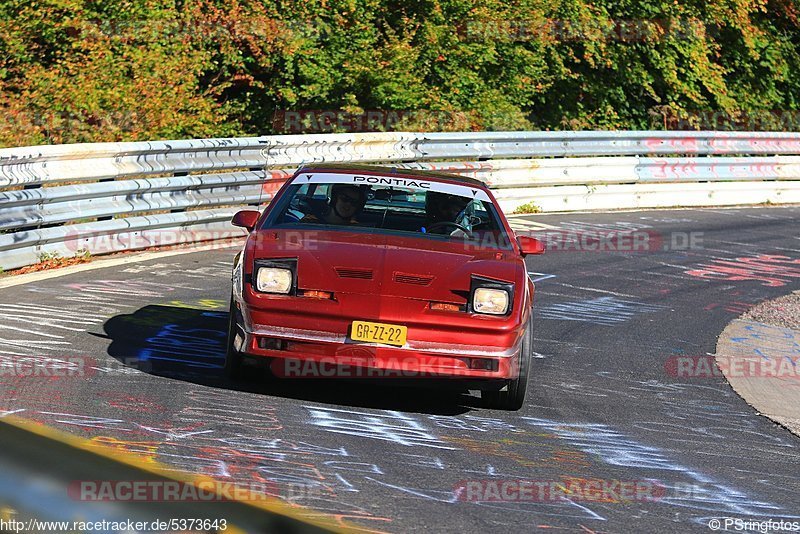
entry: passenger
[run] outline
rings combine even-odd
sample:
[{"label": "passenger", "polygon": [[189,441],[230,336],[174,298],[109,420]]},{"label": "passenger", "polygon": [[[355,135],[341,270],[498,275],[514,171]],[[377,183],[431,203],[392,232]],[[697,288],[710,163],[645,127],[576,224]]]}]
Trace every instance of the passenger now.
[{"label": "passenger", "polygon": [[358,220],[354,217],[362,212],[367,200],[367,193],[365,189],[358,186],[347,184],[333,184],[330,189],[330,199],[325,211],[320,218],[313,214],[308,214],[303,217],[300,222],[321,222],[325,224],[338,225],[345,225],[358,224]]}]

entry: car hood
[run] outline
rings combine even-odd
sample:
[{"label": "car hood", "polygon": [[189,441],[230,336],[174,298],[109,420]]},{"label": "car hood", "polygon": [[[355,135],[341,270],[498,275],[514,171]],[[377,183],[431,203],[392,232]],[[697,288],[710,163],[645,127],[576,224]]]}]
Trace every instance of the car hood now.
[{"label": "car hood", "polygon": [[463,242],[344,231],[302,231],[267,231],[259,239],[254,254],[255,258],[298,258],[298,288],[350,293],[396,296],[446,302],[465,303],[469,291],[471,274],[513,283],[520,280],[520,271],[524,271],[523,260],[513,252],[470,247]]}]

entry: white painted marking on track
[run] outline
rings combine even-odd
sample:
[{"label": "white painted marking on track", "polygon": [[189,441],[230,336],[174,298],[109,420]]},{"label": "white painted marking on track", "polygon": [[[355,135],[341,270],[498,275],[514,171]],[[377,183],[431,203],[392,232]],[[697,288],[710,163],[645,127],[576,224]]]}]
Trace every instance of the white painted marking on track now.
[{"label": "white painted marking on track", "polygon": [[338,480],[346,486],[347,487],[343,490],[345,491],[354,492],[359,492],[359,490],[357,489],[345,479],[338,473],[333,474],[336,476]]},{"label": "white painted marking on track", "polygon": [[560,227],[539,222],[521,219],[509,219],[509,224],[513,230],[532,231],[556,230]]},{"label": "white painted marking on track", "polygon": [[[422,492],[415,488],[409,488],[385,482],[366,476],[364,478],[378,484],[423,498],[427,500],[431,500],[439,502],[452,503],[458,502],[461,491],[457,487],[454,491],[430,490],[428,494]],[[431,493],[441,494],[443,497],[438,497],[430,494]]]},{"label": "white painted marking on track", "polygon": [[[37,335],[47,337],[59,339],[63,339],[63,336],[42,332],[6,325],[0,324],[0,329],[5,329],[12,330],[29,334]],[[81,330],[76,330],[77,331],[83,331]]]},{"label": "white painted marking on track", "polygon": [[658,261],[657,264],[660,265],[668,267],[675,268],[682,270],[692,269],[692,265],[680,265],[674,264]]},{"label": "white painted marking on track", "polygon": [[[177,250],[154,252],[146,252],[131,254],[127,253],[118,257],[95,260],[89,263],[18,275],[10,275],[0,280],[0,289],[41,281],[93,270],[135,263],[205,251],[222,249],[219,242],[215,244],[200,246]],[[232,242],[230,246],[231,249],[241,248],[244,241],[244,235],[240,241]]]},{"label": "white painted marking on track", "polygon": [[167,442],[177,439],[177,440],[184,439],[188,437],[203,434],[214,433],[213,429],[209,430],[197,431],[180,432],[172,430],[166,430],[137,423],[135,424],[142,429],[157,434],[165,436]]},{"label": "white painted marking on track", "polygon": [[529,275],[538,275],[538,277],[531,279],[534,283],[556,277],[556,275],[536,272],[527,271]]},{"label": "white painted marking on track", "polygon": [[71,343],[64,341],[41,341],[19,340],[11,340],[3,338],[0,338],[0,344],[9,344],[15,346],[19,346],[41,348],[43,348],[38,345],[68,345]]},{"label": "white painted marking on track", "polygon": [[604,521],[606,521],[606,518],[599,515],[590,509],[584,506],[577,503],[566,497],[562,496],[560,500],[567,502],[572,505],[577,507],[582,510],[591,515],[593,519]]},{"label": "white painted marking on track", "polygon": [[736,242],[721,240],[715,240],[715,242],[723,244],[727,244],[739,246],[744,246],[749,247],[758,246],[758,244],[756,243],[748,243]]},{"label": "white painted marking on track", "polygon": [[606,294],[623,297],[634,298],[640,298],[639,296],[622,293],[605,290],[598,289],[579,286],[563,283],[557,283],[559,285],[575,289]]}]

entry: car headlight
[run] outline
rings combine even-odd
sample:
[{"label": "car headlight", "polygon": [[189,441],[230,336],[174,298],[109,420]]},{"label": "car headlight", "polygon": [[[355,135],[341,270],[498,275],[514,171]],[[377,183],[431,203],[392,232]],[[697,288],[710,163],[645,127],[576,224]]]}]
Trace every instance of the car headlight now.
[{"label": "car headlight", "polygon": [[255,286],[258,291],[267,293],[288,294],[291,292],[293,285],[293,274],[292,270],[286,268],[266,267],[258,267],[255,278]]},{"label": "car headlight", "polygon": [[474,312],[488,314],[503,315],[508,311],[510,298],[508,292],[502,289],[482,288],[476,288],[474,292],[472,305]]},{"label": "car headlight", "polygon": [[469,311],[476,313],[495,315],[507,315],[510,311],[512,307],[514,298],[514,284],[487,278],[481,276],[473,275],[471,281],[470,293],[471,297]]}]

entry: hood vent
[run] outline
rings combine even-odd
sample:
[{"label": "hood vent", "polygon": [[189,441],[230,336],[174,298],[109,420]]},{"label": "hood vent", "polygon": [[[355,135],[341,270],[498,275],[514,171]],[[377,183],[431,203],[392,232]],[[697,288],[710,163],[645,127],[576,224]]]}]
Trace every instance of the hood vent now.
[{"label": "hood vent", "polygon": [[335,270],[338,276],[341,278],[366,279],[370,281],[373,277],[373,271],[366,269],[350,268],[340,267],[336,267]]},{"label": "hood vent", "polygon": [[430,284],[434,277],[430,276],[410,274],[400,273],[394,273],[394,278],[395,282],[407,284],[426,286]]}]

